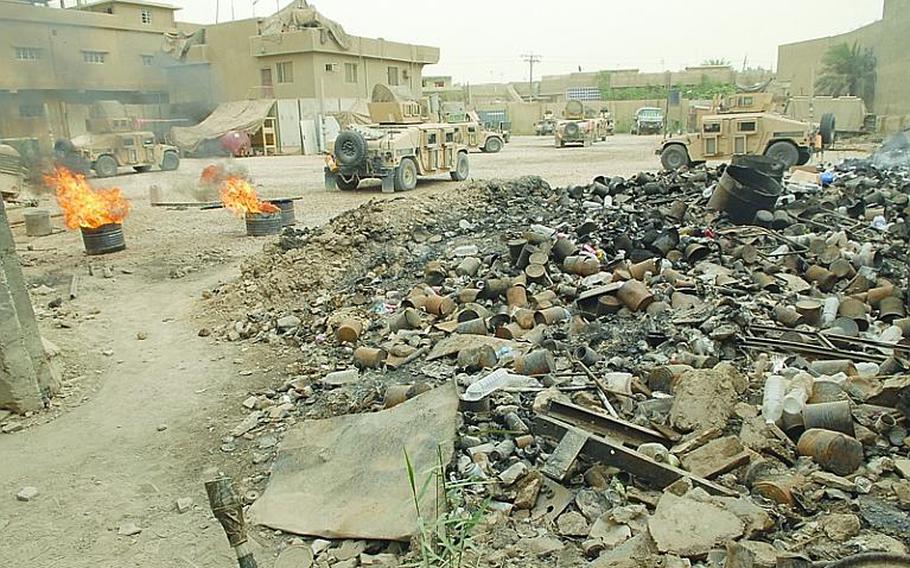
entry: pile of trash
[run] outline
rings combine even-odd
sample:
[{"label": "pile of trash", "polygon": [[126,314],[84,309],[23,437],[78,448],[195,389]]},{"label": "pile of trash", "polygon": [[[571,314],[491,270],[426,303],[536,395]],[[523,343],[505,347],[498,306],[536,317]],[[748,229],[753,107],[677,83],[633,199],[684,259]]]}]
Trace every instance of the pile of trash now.
[{"label": "pile of trash", "polygon": [[[789,178],[780,197],[760,206],[737,185],[734,166],[622,177],[601,176],[589,184],[554,189],[537,177],[478,184],[429,202],[402,200],[365,204],[314,232],[287,229],[278,242],[244,265],[240,281],[212,292],[209,304],[232,320],[212,334],[224,340],[269,343],[288,363],[289,380],[275,390],[255,392],[243,403],[250,415],[223,440],[225,452],[249,456],[268,471],[244,481],[256,488],[249,515],[259,524],[293,534],[362,542],[360,564],[395,563],[404,550],[375,542],[407,540],[432,518],[462,519],[457,539],[479,565],[544,563],[645,566],[802,566],[870,551],[906,554],[910,500],[910,375],[906,374],[910,320],[906,314],[909,181],[904,173],[847,161],[829,172],[802,172]],[[468,532],[463,521],[479,511],[482,520]],[[317,540],[326,566],[333,550]],[[717,192],[730,193],[718,208]]]}]

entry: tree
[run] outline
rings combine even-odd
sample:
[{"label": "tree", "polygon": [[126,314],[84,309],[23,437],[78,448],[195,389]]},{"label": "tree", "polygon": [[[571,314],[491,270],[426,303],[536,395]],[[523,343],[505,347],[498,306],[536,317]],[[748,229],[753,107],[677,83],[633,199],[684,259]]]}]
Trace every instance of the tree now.
[{"label": "tree", "polygon": [[822,60],[822,70],[816,82],[815,87],[818,94],[837,96],[849,95],[862,97],[867,105],[871,105],[875,92],[876,72],[877,60],[871,48],[863,48],[856,42],[851,46],[845,42],[830,47],[825,53]]},{"label": "tree", "polygon": [[729,66],[731,65],[730,61],[722,58],[710,58],[703,61],[702,64],[704,66]]}]

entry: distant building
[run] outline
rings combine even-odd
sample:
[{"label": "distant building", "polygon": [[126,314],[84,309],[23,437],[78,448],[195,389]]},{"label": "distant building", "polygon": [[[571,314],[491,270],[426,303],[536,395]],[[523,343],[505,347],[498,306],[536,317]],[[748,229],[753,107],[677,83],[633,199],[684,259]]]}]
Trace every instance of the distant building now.
[{"label": "distant building", "polygon": [[85,132],[85,121],[89,116],[89,104],[97,100],[114,99],[130,104],[155,106],[168,101],[168,81],[164,69],[158,65],[163,34],[175,28],[174,7],[158,4],[120,0],[108,0],[65,10],[6,0],[0,1],[0,138],[37,137],[45,148],[51,146],[53,137],[67,137]]},{"label": "distant building", "polygon": [[56,138],[71,138],[86,131],[86,122],[96,101],[117,101],[126,104],[134,118],[165,121],[170,118],[201,119],[219,103],[257,98],[307,102],[308,109],[345,111],[369,98],[376,83],[403,87],[420,96],[423,65],[439,62],[439,48],[348,35],[336,22],[328,20],[301,0],[294,1],[269,18],[249,19],[202,26],[175,21],[174,6],[139,0],[103,0],[64,9],[35,5],[31,2],[0,0],[0,138],[33,137],[47,150]]},{"label": "distant building", "polygon": [[882,118],[886,130],[910,127],[910,84],[907,80],[907,70],[910,66],[910,3],[906,0],[885,0],[882,19],[860,28],[843,34],[783,45],[778,49],[778,79],[789,86],[790,93],[794,95],[813,95],[815,82],[823,67],[822,60],[828,48],[843,43],[858,44],[862,47],[872,49],[878,61],[874,101],[866,101],[867,106]]}]

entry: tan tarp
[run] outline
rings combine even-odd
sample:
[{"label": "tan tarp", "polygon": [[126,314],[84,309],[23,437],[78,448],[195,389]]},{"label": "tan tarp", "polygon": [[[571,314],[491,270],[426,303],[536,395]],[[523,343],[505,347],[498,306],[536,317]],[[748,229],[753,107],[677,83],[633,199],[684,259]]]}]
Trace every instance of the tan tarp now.
[{"label": "tan tarp", "polygon": [[421,516],[431,519],[435,514],[434,468],[438,465],[437,447],[441,449],[443,464],[451,460],[456,429],[458,399],[453,383],[418,396],[390,409],[375,413],[348,415],[321,420],[306,420],[292,427],[281,444],[267,489],[249,510],[249,518],[253,523],[290,533],[335,538],[407,540],[417,532],[417,517],[408,478],[405,451],[413,465],[418,488],[431,481],[419,500]]},{"label": "tan tarp", "polygon": [[204,140],[216,139],[231,131],[242,131],[251,135],[261,128],[266,117],[270,115],[276,102],[274,99],[254,99],[221,103],[207,118],[197,125],[190,127],[172,127],[171,132],[171,137],[175,145],[184,151],[193,151]]},{"label": "tan tarp", "polygon": [[270,35],[308,28],[316,28],[322,32],[322,43],[326,42],[326,36],[330,37],[341,49],[347,51],[351,46],[351,39],[340,24],[324,16],[304,0],[298,0],[297,2],[288,6],[265,20],[261,28],[261,35]]}]

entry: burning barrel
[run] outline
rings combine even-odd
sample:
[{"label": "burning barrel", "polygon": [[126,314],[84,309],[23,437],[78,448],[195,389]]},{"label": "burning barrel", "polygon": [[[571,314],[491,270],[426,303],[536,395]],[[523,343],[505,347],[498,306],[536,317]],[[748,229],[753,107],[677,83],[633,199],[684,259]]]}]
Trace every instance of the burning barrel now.
[{"label": "burning barrel", "polygon": [[86,253],[90,255],[98,255],[120,251],[126,248],[122,224],[132,207],[119,188],[97,189],[90,187],[84,176],[59,166],[52,174],[45,177],[45,182],[55,190],[58,203],[62,209],[66,226],[70,229],[80,228]]},{"label": "burning barrel", "polygon": [[[222,182],[220,189],[221,199],[225,206],[236,215],[245,218],[247,236],[265,236],[278,234],[284,224],[284,218],[283,209],[272,203],[266,202],[261,200],[252,184],[246,178],[231,175]],[[291,208],[291,214],[293,214],[293,202],[289,201]]]},{"label": "burning barrel", "polygon": [[283,199],[279,200],[269,200],[269,203],[279,208],[282,220],[282,227],[292,226],[292,225],[296,224],[295,210],[293,201],[289,199]]},{"label": "burning barrel", "polygon": [[85,250],[88,255],[100,255],[120,251],[126,249],[125,239],[121,224],[117,223],[108,223],[95,228],[80,227]]}]

